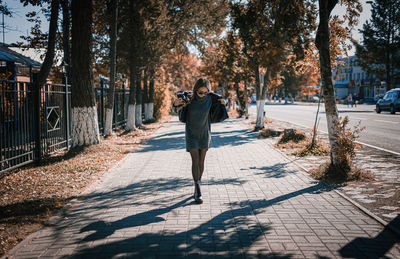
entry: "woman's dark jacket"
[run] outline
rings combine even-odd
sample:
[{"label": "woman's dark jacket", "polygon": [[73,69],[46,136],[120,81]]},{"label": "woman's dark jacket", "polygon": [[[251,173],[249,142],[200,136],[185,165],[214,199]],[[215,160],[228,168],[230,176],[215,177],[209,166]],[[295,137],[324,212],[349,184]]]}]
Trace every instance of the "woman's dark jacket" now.
[{"label": "woman's dark jacket", "polygon": [[211,123],[215,123],[224,121],[225,119],[229,118],[225,105],[221,104],[219,100],[220,99],[222,99],[222,96],[219,95],[214,93],[208,93],[211,95],[212,101],[211,109],[210,111]]},{"label": "woman's dark jacket", "polygon": [[[209,94],[211,97],[212,102],[210,110],[210,122],[213,123],[221,122],[228,118],[229,118],[225,105],[221,104],[219,100],[224,98],[219,95],[215,93],[210,92]],[[180,122],[186,122],[187,105],[178,112]]]}]

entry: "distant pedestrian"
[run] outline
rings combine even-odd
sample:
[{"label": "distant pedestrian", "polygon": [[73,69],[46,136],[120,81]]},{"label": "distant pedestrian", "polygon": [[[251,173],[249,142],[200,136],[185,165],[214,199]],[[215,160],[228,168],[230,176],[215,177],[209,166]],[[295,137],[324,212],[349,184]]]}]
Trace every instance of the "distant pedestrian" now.
[{"label": "distant pedestrian", "polygon": [[357,107],[357,96],[355,92],[352,97],[352,100],[355,107]]},{"label": "distant pedestrian", "polygon": [[347,104],[348,108],[350,104],[352,108],[353,106],[353,101],[352,94],[350,93],[347,98]]},{"label": "distant pedestrian", "polygon": [[174,107],[179,107],[178,111],[185,114],[185,118],[179,119],[187,124],[185,128],[186,150],[190,153],[192,161],[192,175],[195,187],[194,194],[195,202],[199,204],[203,202],[201,193],[200,184],[204,169],[204,165],[206,154],[210,146],[211,140],[211,122],[216,122],[224,120],[228,117],[225,106],[227,102],[220,96],[211,92],[211,86],[209,81],[205,78],[199,78],[194,86],[191,97],[187,102],[182,98],[178,98],[174,103]]}]

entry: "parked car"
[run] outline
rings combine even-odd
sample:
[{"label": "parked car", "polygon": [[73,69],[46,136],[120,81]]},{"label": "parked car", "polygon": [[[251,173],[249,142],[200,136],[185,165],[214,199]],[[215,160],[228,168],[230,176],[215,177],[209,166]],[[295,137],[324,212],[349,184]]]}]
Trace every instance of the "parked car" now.
[{"label": "parked car", "polygon": [[396,89],[389,90],[382,98],[377,101],[376,106],[376,112],[379,113],[382,111],[390,111],[391,114],[395,114],[396,111],[400,111],[400,88],[394,88]]}]

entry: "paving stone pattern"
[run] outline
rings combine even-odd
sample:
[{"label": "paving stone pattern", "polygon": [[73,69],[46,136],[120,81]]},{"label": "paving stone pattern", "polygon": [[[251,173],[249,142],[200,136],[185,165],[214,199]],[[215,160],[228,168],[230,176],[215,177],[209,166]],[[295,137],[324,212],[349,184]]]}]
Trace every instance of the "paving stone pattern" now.
[{"label": "paving stone pattern", "polygon": [[147,142],[139,151],[129,154],[117,169],[112,171],[88,194],[60,216],[53,219],[50,225],[31,236],[6,255],[11,258],[188,258],[339,258],[343,257],[364,258],[400,258],[400,240],[374,220],[364,214],[333,191],[309,177],[263,140],[258,138],[246,125],[235,119],[212,125],[213,137],[213,147],[207,154],[205,171],[202,184],[204,203],[200,205],[194,203],[190,156],[184,149],[184,125],[178,122],[175,118],[157,131],[155,137]]},{"label": "paving stone pattern", "polygon": [[[355,166],[371,173],[374,177],[374,181],[364,182],[350,182],[344,187],[339,187],[338,190],[365,207],[379,217],[387,222],[395,220],[400,214],[400,156],[370,147],[366,146],[362,146],[356,149],[356,156],[354,160]],[[286,154],[290,156],[307,169],[316,168],[330,159],[328,156],[316,156],[296,157],[292,155],[294,150],[283,150]],[[286,122],[279,121],[274,124],[278,124],[283,128],[294,128],[309,132],[310,130],[306,128]],[[327,133],[319,133],[318,137],[326,143],[329,142]],[[273,145],[276,143],[278,138],[270,138],[264,140]],[[400,230],[400,220],[397,220],[395,225]],[[250,119],[255,119],[254,114]]]}]

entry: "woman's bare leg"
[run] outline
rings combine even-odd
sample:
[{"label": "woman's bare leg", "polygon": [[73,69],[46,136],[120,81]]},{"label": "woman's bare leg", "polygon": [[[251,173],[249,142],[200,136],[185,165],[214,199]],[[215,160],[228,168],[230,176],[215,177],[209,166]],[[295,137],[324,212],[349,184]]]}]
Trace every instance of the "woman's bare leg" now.
[{"label": "woman's bare leg", "polygon": [[201,177],[200,168],[200,150],[198,149],[190,149],[189,151],[191,156],[192,162],[192,176],[194,181],[197,182],[199,181]]},{"label": "woman's bare leg", "polygon": [[[201,152],[201,150],[197,149],[191,149],[189,150],[192,160],[192,174],[195,185],[194,198],[196,202],[197,203],[201,204],[203,202],[201,194],[200,185],[200,181],[202,172],[200,169],[200,160],[201,156],[200,154],[205,152]],[[204,158],[203,160],[203,171],[204,169]]]},{"label": "woman's bare leg", "polygon": [[204,170],[205,166],[205,159],[207,151],[207,149],[200,149],[199,152],[199,164],[200,176],[199,180],[201,180]]}]

